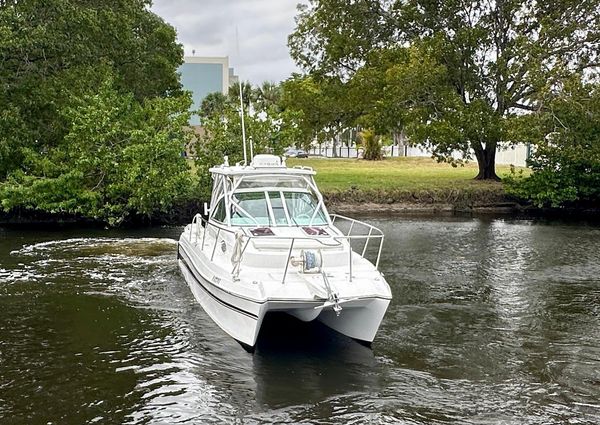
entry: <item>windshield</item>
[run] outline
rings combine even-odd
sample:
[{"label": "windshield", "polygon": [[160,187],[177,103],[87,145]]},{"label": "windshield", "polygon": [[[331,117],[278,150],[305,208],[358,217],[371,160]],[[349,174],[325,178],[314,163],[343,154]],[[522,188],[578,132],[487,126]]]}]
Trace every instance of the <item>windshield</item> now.
[{"label": "windshield", "polygon": [[257,192],[237,192],[232,195],[231,218],[231,224],[241,226],[292,226],[323,225],[327,224],[326,216],[316,197],[311,192],[281,191],[270,190]]},{"label": "windshield", "polygon": [[285,188],[309,190],[309,185],[305,178],[297,176],[290,176],[284,175],[280,176],[270,175],[261,175],[257,176],[244,177],[240,182],[237,188],[242,189],[256,188],[257,189],[268,187]]}]

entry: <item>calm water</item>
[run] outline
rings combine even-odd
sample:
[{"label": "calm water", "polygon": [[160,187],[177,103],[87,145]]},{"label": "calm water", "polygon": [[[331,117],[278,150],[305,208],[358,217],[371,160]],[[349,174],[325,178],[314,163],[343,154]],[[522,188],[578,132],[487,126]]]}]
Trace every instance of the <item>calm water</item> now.
[{"label": "calm water", "polygon": [[195,302],[178,270],[175,257],[179,228],[115,231],[93,230],[29,231],[0,229],[0,424],[13,424],[293,422],[312,423],[450,423],[497,424],[600,423],[600,226],[593,225],[464,218],[440,219],[370,219],[388,235],[381,265],[395,296],[371,350],[318,325],[305,325],[276,315],[267,322],[255,354],[248,354],[213,323]]}]

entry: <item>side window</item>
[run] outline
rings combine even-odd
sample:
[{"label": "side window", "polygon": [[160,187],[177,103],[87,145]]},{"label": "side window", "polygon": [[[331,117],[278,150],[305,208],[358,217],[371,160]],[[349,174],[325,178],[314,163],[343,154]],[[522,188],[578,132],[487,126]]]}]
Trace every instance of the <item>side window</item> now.
[{"label": "side window", "polygon": [[224,222],[226,217],[225,206],[224,198],[221,198],[216,207],[213,213],[212,218],[217,221],[222,223]]}]

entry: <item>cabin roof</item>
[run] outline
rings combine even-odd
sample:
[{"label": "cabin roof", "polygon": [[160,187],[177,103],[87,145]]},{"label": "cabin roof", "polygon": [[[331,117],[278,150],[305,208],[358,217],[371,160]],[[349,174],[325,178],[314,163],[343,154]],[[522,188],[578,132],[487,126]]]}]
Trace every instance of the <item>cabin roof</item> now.
[{"label": "cabin roof", "polygon": [[297,166],[290,168],[286,166],[284,160],[282,163],[281,158],[274,155],[256,155],[253,159],[251,165],[239,165],[229,166],[226,161],[223,165],[210,168],[209,172],[213,174],[218,174],[232,176],[255,175],[315,175],[316,173],[311,167]]},{"label": "cabin roof", "polygon": [[312,168],[308,167],[296,168],[289,168],[284,166],[280,167],[264,167],[242,166],[221,166],[217,167],[209,168],[210,173],[215,174],[219,174],[231,176],[254,175],[315,175],[316,173]]}]

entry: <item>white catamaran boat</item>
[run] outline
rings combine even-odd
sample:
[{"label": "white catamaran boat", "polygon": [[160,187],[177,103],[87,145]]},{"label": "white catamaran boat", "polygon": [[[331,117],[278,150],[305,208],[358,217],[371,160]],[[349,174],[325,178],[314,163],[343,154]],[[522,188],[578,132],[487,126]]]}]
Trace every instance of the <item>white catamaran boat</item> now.
[{"label": "white catamaran boat", "polygon": [[[225,158],[224,164],[210,169],[214,181],[210,208],[205,207],[206,219],[198,213],[180,236],[178,248],[179,265],[195,297],[209,316],[226,332],[249,350],[255,346],[263,319],[268,312],[283,311],[303,321],[318,320],[336,331],[367,344],[373,341],[391,299],[391,291],[382,274],[377,270],[384,237],[380,230],[368,224],[338,215],[329,215],[313,178],[315,172],[309,167],[288,168],[278,156],[257,154],[249,166],[241,165],[230,166]],[[366,259],[370,252],[375,264]]]}]

